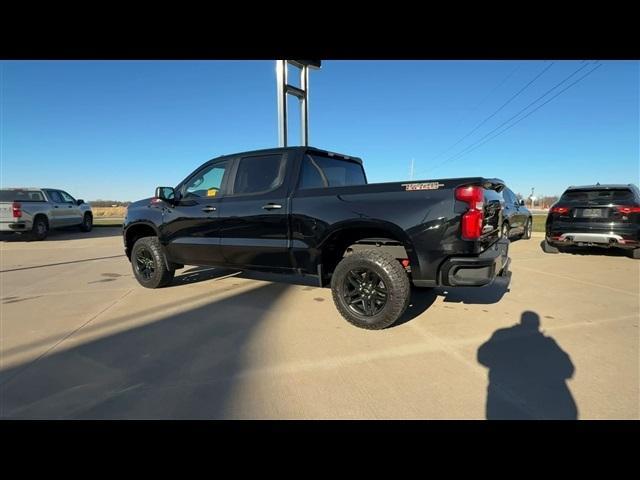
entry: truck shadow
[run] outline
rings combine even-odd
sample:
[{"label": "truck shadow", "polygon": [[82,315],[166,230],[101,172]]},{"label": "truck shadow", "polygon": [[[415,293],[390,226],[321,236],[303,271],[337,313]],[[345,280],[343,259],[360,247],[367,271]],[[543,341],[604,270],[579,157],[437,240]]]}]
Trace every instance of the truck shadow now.
[{"label": "truck shadow", "polygon": [[435,289],[436,294],[443,297],[443,301],[449,303],[478,304],[491,304],[499,302],[505,294],[509,292],[510,276],[508,277],[497,277],[490,285],[482,287],[457,287],[453,288],[439,287]]},{"label": "truck shadow", "polygon": [[30,233],[3,233],[0,238],[4,242],[28,242],[36,244],[45,244],[52,241],[98,238],[122,236],[122,227],[95,227],[89,232],[82,232],[76,227],[67,227],[65,228],[51,229],[48,234],[46,239],[39,241],[32,239]]},{"label": "truck shadow", "polygon": [[[239,414],[234,407],[239,399],[231,398],[241,373],[250,364],[246,351],[255,331],[267,318],[289,287],[281,284],[267,284],[183,312],[162,317],[152,322],[113,333],[106,333],[100,337],[68,349],[62,343],[57,352],[0,372],[2,396],[0,416],[4,418],[47,419],[221,419]],[[94,326],[93,337],[135,320],[135,314],[113,318]]]},{"label": "truck shadow", "polygon": [[490,339],[478,348],[477,355],[478,362],[489,369],[489,383],[487,391],[486,419],[561,419],[574,420],[578,418],[578,408],[566,382],[575,374],[575,368],[570,357],[557,343],[552,337],[546,335],[540,329],[540,319],[537,313],[530,311],[524,311],[521,316],[520,323],[494,332]]}]

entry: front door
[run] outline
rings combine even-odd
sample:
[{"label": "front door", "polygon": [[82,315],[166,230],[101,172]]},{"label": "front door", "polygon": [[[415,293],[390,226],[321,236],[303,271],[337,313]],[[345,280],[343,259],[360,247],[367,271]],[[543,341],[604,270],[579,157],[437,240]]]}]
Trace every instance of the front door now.
[{"label": "front door", "polygon": [[289,245],[288,196],[286,177],[287,171],[287,157],[280,154],[263,154],[244,157],[236,160],[234,180],[227,196],[222,200],[221,227],[221,242],[222,252],[227,263],[233,265],[265,268],[278,270],[292,268]]},{"label": "front door", "polygon": [[69,226],[76,225],[80,225],[83,220],[83,214],[75,199],[70,195],[64,191],[58,190],[63,200],[64,204],[61,208],[64,213],[65,220],[65,224]]},{"label": "front door", "polygon": [[177,193],[179,199],[175,204],[165,206],[162,236],[166,242],[167,253],[172,261],[189,265],[216,265],[224,263],[220,248],[220,230],[219,225],[221,201],[230,163],[228,159],[208,164],[194,173],[179,189]]}]

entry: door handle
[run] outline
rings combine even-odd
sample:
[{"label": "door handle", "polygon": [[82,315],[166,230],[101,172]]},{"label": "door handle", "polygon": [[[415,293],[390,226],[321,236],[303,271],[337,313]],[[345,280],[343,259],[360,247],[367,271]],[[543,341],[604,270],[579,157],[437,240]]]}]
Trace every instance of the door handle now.
[{"label": "door handle", "polygon": [[201,211],[209,213],[217,210],[217,208],[212,206],[207,206],[201,209],[203,210]]},{"label": "door handle", "polygon": [[262,205],[262,209],[268,210],[277,209],[281,209],[282,207],[282,205],[278,204],[270,203],[263,206]]},{"label": "door handle", "polygon": [[53,207],[56,208],[56,209],[60,207],[56,205]]}]

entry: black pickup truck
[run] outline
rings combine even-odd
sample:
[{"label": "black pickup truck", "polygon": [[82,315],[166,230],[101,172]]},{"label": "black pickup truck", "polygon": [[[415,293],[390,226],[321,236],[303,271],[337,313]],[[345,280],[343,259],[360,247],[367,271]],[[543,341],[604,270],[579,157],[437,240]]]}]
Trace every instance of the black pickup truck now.
[{"label": "black pickup truck", "polygon": [[125,251],[137,280],[143,287],[156,288],[171,284],[175,270],[187,265],[214,266],[315,276],[320,286],[331,285],[335,306],[349,322],[361,328],[380,329],[391,325],[404,313],[409,301],[411,284],[418,287],[482,286],[491,283],[496,276],[508,274],[508,240],[501,235],[503,182],[497,179],[465,178],[368,184],[361,159],[309,147],[288,147],[226,155],[206,162],[175,187],[157,187],[154,197],[133,203],[128,208],[123,231]]}]

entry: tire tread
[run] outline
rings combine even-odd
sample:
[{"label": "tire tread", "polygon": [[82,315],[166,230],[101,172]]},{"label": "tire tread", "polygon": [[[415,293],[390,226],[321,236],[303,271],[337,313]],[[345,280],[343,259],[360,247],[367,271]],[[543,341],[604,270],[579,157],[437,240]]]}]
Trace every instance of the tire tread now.
[{"label": "tire tread", "polygon": [[[334,271],[331,283],[333,300],[336,307],[342,316],[350,323],[360,328],[375,330],[387,328],[397,321],[409,305],[411,286],[408,275],[398,260],[389,254],[372,249],[351,254],[343,258]],[[384,315],[372,323],[363,322],[344,305],[341,300],[340,284],[340,277],[363,261],[375,264],[385,272],[390,281],[387,303],[383,311]]]}]

